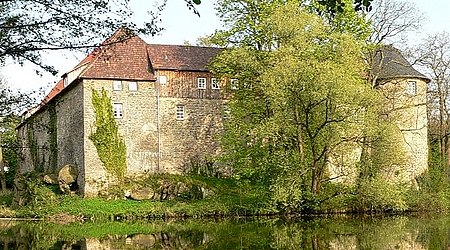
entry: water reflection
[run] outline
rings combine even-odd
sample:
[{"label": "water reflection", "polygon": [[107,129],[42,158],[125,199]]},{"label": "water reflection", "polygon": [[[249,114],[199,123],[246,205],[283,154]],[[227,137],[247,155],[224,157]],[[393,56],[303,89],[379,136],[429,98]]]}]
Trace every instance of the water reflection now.
[{"label": "water reflection", "polygon": [[293,219],[279,218],[210,220],[162,221],[132,222],[133,223],[118,222],[74,224],[67,225],[51,224],[40,222],[28,222],[0,221],[0,250],[5,249],[313,249],[331,249],[335,250],[364,249],[447,249],[449,245],[450,219],[444,216],[419,216],[369,217],[321,217]]}]

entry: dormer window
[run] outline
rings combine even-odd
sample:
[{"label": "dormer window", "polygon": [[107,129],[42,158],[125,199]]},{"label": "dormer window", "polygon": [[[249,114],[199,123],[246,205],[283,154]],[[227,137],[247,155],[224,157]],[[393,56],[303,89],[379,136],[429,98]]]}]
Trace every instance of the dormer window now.
[{"label": "dormer window", "polygon": [[120,81],[113,81],[113,89],[114,91],[118,91],[122,90],[122,82]]},{"label": "dormer window", "polygon": [[206,89],[206,78],[197,78],[198,88],[199,89]]},{"label": "dormer window", "polygon": [[407,95],[411,96],[415,96],[417,93],[417,82],[415,81],[408,81],[406,87],[405,91]]}]

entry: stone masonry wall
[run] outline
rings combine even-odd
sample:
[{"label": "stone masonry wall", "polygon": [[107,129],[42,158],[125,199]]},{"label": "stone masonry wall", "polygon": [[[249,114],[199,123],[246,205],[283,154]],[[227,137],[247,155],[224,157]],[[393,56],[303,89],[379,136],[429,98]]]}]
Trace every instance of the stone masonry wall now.
[{"label": "stone masonry wall", "polygon": [[[406,154],[407,161],[406,164],[406,176],[407,180],[414,180],[414,178],[426,171],[428,167],[428,142],[427,137],[428,129],[426,101],[426,96],[427,86],[426,82],[420,79],[411,78],[413,79],[404,79],[392,80],[384,85],[379,89],[385,98],[385,112],[390,118],[394,119],[402,134],[404,139],[403,144]],[[415,82],[416,86],[416,93],[408,93],[407,88],[408,82]]]},{"label": "stone masonry wall", "polygon": [[32,171],[37,171],[44,172],[50,168],[49,161],[50,154],[49,143],[48,125],[49,121],[49,114],[47,110],[44,110],[27,119],[27,121],[19,127],[18,132],[19,139],[21,146],[21,156],[19,166],[19,173],[24,173]]},{"label": "stone masonry wall", "polygon": [[[71,164],[77,166],[81,174],[84,161],[83,156],[83,145],[82,140],[83,136],[82,107],[82,87],[78,84],[74,84],[71,90],[57,97],[40,110],[27,119],[18,129],[18,133],[22,148],[19,169],[20,173],[23,173],[35,170],[35,171],[49,173],[57,173],[58,169],[67,164]],[[78,181],[80,185],[83,183],[82,176]],[[56,145],[52,146],[52,139]],[[52,116],[57,119],[52,120]]]},{"label": "stone masonry wall", "polygon": [[[150,173],[180,173],[186,165],[196,159],[203,159],[208,156],[217,154],[218,150],[217,136],[222,132],[223,100],[216,97],[220,94],[219,90],[214,98],[210,95],[203,98],[189,96],[184,98],[171,96],[167,91],[168,85],[161,86],[160,90],[155,82],[137,81],[138,91],[129,90],[130,83],[135,81],[122,80],[122,90],[113,90],[113,80],[83,80],[84,94],[84,129],[85,171],[86,181],[84,189],[85,196],[95,196],[101,189],[106,188],[114,181],[114,176],[109,176],[99,158],[95,147],[88,137],[94,130],[95,115],[92,104],[92,89],[101,90],[102,88],[106,90],[113,103],[122,104],[124,117],[116,119],[120,135],[124,138],[127,149],[127,176],[135,176]],[[181,78],[190,80],[183,83],[176,82],[183,85],[178,88],[181,92],[186,93],[182,88],[189,88],[197,92],[197,75],[192,72],[180,72],[172,74],[171,82],[175,83],[174,78],[177,74]],[[176,117],[177,105],[184,105],[185,117],[181,120]],[[209,76],[209,74],[197,73],[203,77]],[[159,105],[159,127],[158,124],[158,103]]]},{"label": "stone masonry wall", "polygon": [[[403,147],[406,159],[405,168],[399,169],[396,165],[385,170],[384,176],[392,180],[404,182],[411,182],[415,185],[415,177],[425,172],[428,167],[427,117],[426,98],[427,84],[422,80],[413,78],[407,79],[394,79],[381,83],[378,89],[384,98],[384,104],[383,115],[388,119],[395,122],[401,132],[400,143]],[[358,173],[357,165],[360,160],[361,154],[361,147],[356,143],[350,142],[343,145],[330,154],[328,169],[330,176],[334,181],[351,185],[355,183]],[[407,88],[408,82],[416,82],[416,89],[415,93],[407,93]]]}]

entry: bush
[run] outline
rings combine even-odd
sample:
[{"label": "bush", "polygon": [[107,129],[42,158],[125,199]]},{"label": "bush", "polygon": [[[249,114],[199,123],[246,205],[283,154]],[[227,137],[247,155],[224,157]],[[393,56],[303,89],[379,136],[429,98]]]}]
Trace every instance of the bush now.
[{"label": "bush", "polygon": [[407,198],[407,193],[408,189],[406,184],[395,183],[389,180],[379,176],[374,178],[366,179],[361,181],[358,187],[358,199],[357,203],[361,210],[366,211],[394,211],[392,212],[400,211],[404,211],[408,209]]}]

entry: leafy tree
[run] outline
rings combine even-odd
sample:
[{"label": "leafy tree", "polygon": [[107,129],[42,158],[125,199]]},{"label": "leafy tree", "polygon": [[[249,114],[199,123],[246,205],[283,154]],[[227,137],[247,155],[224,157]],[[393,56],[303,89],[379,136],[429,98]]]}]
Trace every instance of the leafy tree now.
[{"label": "leafy tree", "polygon": [[429,84],[428,99],[428,105],[429,133],[432,144],[437,144],[439,152],[439,156],[441,169],[445,169],[449,165],[450,153],[450,109],[449,105],[450,101],[450,37],[448,33],[442,33],[434,34],[429,36],[419,45],[411,51],[411,56],[415,60],[415,64],[421,67],[430,76],[432,80]]},{"label": "leafy tree", "polygon": [[255,31],[263,31],[261,36],[256,36],[255,43],[248,42],[249,37],[243,36],[242,47],[227,51],[218,57],[213,67],[217,73],[227,77],[240,79],[238,89],[233,92],[229,105],[231,117],[227,123],[223,144],[227,161],[233,166],[239,178],[248,178],[254,181],[262,181],[271,186],[274,201],[279,205],[296,209],[316,199],[323,185],[328,179],[326,171],[328,158],[333,150],[343,144],[357,142],[365,120],[360,115],[372,105],[376,96],[371,88],[365,84],[361,76],[364,68],[361,56],[362,42],[349,32],[338,32],[335,26],[324,24],[322,18],[299,7],[295,0],[263,10],[262,22],[251,28]]},{"label": "leafy tree", "polygon": [[[12,179],[17,165],[19,148],[18,147],[15,128],[20,123],[19,113],[34,103],[32,98],[27,94],[14,91],[5,83],[0,83],[0,155],[3,157],[0,157],[0,179],[2,191],[5,191],[7,183],[10,187],[12,184]],[[5,174],[4,167],[8,167],[9,171]]]},{"label": "leafy tree", "polygon": [[[44,50],[78,49],[83,48],[97,47],[96,38],[104,39],[119,28],[126,27],[136,33],[154,35],[162,29],[158,24],[161,19],[160,15],[166,4],[167,0],[163,1],[155,10],[149,10],[149,15],[143,24],[137,24],[129,21],[133,14],[129,0],[63,0],[59,1],[43,0],[5,0],[0,2],[0,63],[4,63],[7,58],[11,58],[20,63],[28,61],[41,67],[46,70],[56,74],[54,68],[42,62],[40,52]],[[194,6],[200,1],[184,0],[188,8],[199,14]]]}]

